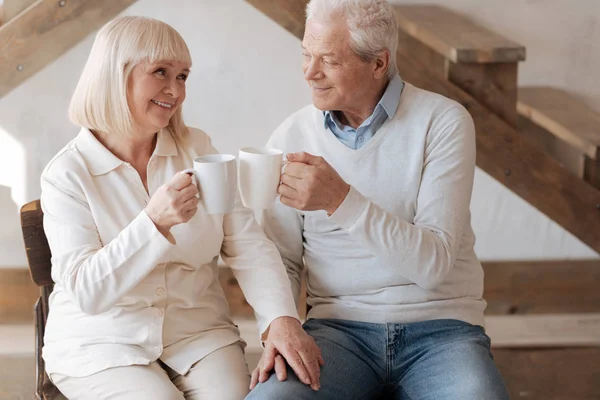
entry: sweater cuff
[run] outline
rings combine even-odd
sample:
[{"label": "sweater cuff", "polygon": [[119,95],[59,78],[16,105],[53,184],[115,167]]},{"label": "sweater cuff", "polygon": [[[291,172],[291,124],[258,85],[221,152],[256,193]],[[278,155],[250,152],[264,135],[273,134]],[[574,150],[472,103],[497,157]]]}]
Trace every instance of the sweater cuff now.
[{"label": "sweater cuff", "polygon": [[344,229],[348,229],[353,226],[366,208],[368,204],[369,200],[350,185],[350,189],[346,197],[334,213],[327,218],[331,220]]}]

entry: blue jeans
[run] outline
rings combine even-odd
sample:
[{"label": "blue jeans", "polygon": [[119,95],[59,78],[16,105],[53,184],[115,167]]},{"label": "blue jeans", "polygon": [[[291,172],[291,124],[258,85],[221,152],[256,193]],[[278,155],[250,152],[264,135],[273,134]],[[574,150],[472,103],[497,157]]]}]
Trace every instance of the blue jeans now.
[{"label": "blue jeans", "polygon": [[298,380],[288,366],[288,380],[280,383],[274,374],[265,382],[257,386],[245,399],[256,400],[316,399],[347,400],[357,399],[436,400],[503,400],[509,398],[501,376],[493,361],[490,351],[490,340],[481,327],[455,320],[436,320],[406,324],[398,323],[378,324],[329,319],[311,319],[304,324],[304,328],[316,341],[322,352],[325,363],[321,370],[321,389],[316,392]]}]

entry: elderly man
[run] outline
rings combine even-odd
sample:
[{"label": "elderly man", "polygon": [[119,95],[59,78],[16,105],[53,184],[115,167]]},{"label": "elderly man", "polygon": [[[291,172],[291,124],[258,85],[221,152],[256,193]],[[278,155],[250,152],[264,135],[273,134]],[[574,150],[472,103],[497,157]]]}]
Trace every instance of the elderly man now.
[{"label": "elderly man", "polygon": [[254,372],[250,399],[430,399],[459,400],[508,399],[507,391],[490,353],[490,340],[484,330],[483,271],[474,251],[475,238],[470,223],[469,206],[475,169],[475,142],[473,121],[467,111],[456,102],[401,81],[396,68],[397,28],[393,11],[385,0],[312,0],[307,7],[306,31],[302,42],[304,75],[312,91],[313,104],[293,114],[274,133],[269,144],[289,153],[279,189],[280,201],[263,215],[264,230],[280,251],[298,300],[302,270],[306,267],[309,311],[305,329],[316,341],[324,358],[320,379],[311,379],[308,374],[295,375],[273,348],[267,347],[258,368]]}]

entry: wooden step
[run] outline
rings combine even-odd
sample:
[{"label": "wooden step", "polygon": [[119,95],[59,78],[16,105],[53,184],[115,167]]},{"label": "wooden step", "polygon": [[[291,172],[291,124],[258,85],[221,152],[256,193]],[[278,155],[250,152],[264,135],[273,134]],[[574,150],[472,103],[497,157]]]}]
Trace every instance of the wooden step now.
[{"label": "wooden step", "polygon": [[426,45],[454,63],[512,63],[525,60],[526,52],[525,47],[474,22],[469,18],[454,12],[447,8],[436,5],[395,5],[395,9],[399,28],[415,39]]},{"label": "wooden step", "polygon": [[511,125],[517,126],[517,114],[516,110],[518,62],[525,60],[525,47],[474,22],[469,18],[437,5],[394,5],[399,29],[399,50],[409,54],[439,77],[449,80],[471,95]]},{"label": "wooden step", "polygon": [[520,128],[524,135],[539,145],[571,171],[575,175],[600,188],[600,113],[596,112],[576,97],[564,90],[551,87],[521,87],[518,93],[517,109],[522,121]]}]

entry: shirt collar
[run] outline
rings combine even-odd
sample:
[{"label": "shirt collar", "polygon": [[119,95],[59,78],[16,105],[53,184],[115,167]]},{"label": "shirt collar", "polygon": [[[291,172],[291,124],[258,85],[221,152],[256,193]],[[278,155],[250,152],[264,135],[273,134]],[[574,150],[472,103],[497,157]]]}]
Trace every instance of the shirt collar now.
[{"label": "shirt collar", "polygon": [[[396,75],[389,83],[383,95],[375,107],[374,112],[380,106],[383,108],[389,118],[392,118],[395,114],[399,105],[401,94],[404,86],[404,82],[399,75]],[[335,118],[335,114],[331,110],[323,111],[324,119],[324,127],[328,129],[328,121],[331,120],[337,124],[337,118]]]},{"label": "shirt collar", "polygon": [[[125,162],[118,158],[99,141],[89,129],[82,127],[76,139],[76,145],[80,153],[83,157],[89,170],[92,175],[103,175],[115,169]],[[166,129],[162,129],[158,132],[157,143],[153,154],[157,156],[172,156],[178,154],[175,142],[170,132]]]}]

